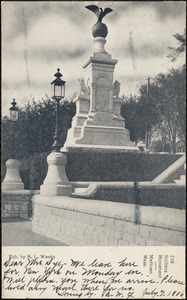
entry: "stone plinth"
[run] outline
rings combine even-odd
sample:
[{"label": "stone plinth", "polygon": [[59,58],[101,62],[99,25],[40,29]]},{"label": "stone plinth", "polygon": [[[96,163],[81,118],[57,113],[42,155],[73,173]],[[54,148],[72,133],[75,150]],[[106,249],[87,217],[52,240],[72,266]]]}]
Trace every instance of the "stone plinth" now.
[{"label": "stone plinth", "polygon": [[9,159],[6,163],[6,175],[3,181],[2,185],[2,189],[5,190],[22,190],[24,189],[24,185],[22,182],[21,177],[20,179],[19,168],[21,163],[15,159]]},{"label": "stone plinth", "polygon": [[87,125],[83,127],[84,131],[84,134],[82,138],[75,141],[75,144],[82,144],[86,146],[87,144],[94,145],[106,145],[111,146],[115,145],[122,146],[128,146],[132,144],[129,141],[129,136],[127,131],[122,128],[116,127]]}]

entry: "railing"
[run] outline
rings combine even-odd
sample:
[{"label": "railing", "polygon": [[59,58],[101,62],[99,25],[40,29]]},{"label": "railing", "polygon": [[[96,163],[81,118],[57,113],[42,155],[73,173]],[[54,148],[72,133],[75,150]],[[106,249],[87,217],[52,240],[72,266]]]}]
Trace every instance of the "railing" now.
[{"label": "railing", "polygon": [[154,183],[159,184],[164,182],[180,168],[186,163],[186,154],[185,154],[181,157],[171,165],[159,175],[151,182]]}]

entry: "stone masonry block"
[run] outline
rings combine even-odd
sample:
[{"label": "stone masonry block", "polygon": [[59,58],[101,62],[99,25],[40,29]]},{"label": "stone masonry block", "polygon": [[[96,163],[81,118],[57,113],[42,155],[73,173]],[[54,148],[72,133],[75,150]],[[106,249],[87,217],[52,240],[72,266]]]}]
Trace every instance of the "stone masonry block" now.
[{"label": "stone masonry block", "polygon": [[104,231],[105,229],[105,233],[108,237],[112,235],[112,232],[110,228],[106,228],[105,226]]},{"label": "stone masonry block", "polygon": [[53,210],[52,208],[53,215],[56,217],[61,217],[62,218],[66,216],[66,210],[58,209],[54,208]]},{"label": "stone masonry block", "polygon": [[96,215],[92,216],[94,215],[91,216],[90,214],[91,222],[94,223],[98,226],[104,226],[105,224],[105,217],[103,216],[94,216]]},{"label": "stone masonry block", "polygon": [[144,238],[138,235],[136,235],[135,238],[135,243],[136,245],[140,245],[145,246],[146,244],[146,238]]},{"label": "stone masonry block", "polygon": [[93,216],[93,215],[88,214],[90,213],[84,213],[82,217],[82,222],[85,223],[89,224],[94,223]]},{"label": "stone masonry block", "polygon": [[145,206],[141,206],[141,222],[142,224],[151,226],[158,227],[166,228],[170,230],[175,230],[184,231],[185,229],[185,212],[184,210],[169,208],[161,207]]},{"label": "stone masonry block", "polygon": [[62,219],[61,223],[60,224],[60,230],[63,234],[67,234],[69,227],[66,219]]},{"label": "stone masonry block", "polygon": [[124,241],[128,241],[130,243],[135,243],[135,236],[131,234],[125,233],[123,235],[123,239]]},{"label": "stone masonry block", "polygon": [[160,242],[156,240],[150,239],[146,239],[146,246],[160,246]]},{"label": "stone masonry block", "polygon": [[11,216],[11,214],[9,213],[4,213],[3,216],[5,218],[10,218]]},{"label": "stone masonry block", "polygon": [[116,221],[117,220],[107,217],[104,218],[105,226],[108,228],[112,228],[113,229],[115,227]]},{"label": "stone masonry block", "polygon": [[141,237],[150,238],[151,230],[151,226],[141,225],[139,227],[139,234]]},{"label": "stone masonry block", "polygon": [[[83,237],[85,242],[85,245],[92,245],[92,232],[88,229],[86,227],[83,233]],[[80,237],[80,240],[82,240],[82,234]]]},{"label": "stone masonry block", "polygon": [[98,243],[98,246],[108,246],[109,241],[108,240],[108,236],[104,235],[106,234],[102,234],[98,236],[98,241],[97,239]]},{"label": "stone masonry block", "polygon": [[20,215],[20,218],[27,219],[28,218],[28,214],[26,213],[20,213],[19,217]]},{"label": "stone masonry block", "polygon": [[3,203],[2,204],[1,206],[2,210],[5,210],[5,205],[7,204]]},{"label": "stone masonry block", "polygon": [[108,246],[118,246],[119,240],[117,238],[111,237],[109,236],[108,242]]},{"label": "stone masonry block", "polygon": [[115,224],[115,228],[116,230],[125,232],[131,234],[138,234],[139,232],[139,224],[136,225],[135,223],[129,222],[118,220],[116,220]]},{"label": "stone masonry block", "polygon": [[71,229],[75,226],[75,222],[71,219],[67,220],[69,227],[68,225],[69,229],[68,231],[71,232]]},{"label": "stone masonry block", "polygon": [[96,223],[94,227],[93,224],[83,224],[83,230],[86,230],[91,232],[95,231],[99,232],[100,231],[100,227],[98,226],[96,226]]},{"label": "stone masonry block", "polygon": [[164,242],[159,242],[159,246],[173,246],[171,244]]},{"label": "stone masonry block", "polygon": [[60,229],[61,219],[59,216],[57,219],[56,217],[55,224],[58,230]]},{"label": "stone masonry block", "polygon": [[22,211],[27,211],[28,213],[28,205],[24,206],[23,206],[19,209]]},{"label": "stone masonry block", "polygon": [[22,210],[21,209],[21,206],[19,205],[14,205],[13,210],[18,211]]},{"label": "stone masonry block", "polygon": [[167,237],[166,242],[172,245],[183,246],[185,246],[185,233],[172,231],[168,236],[167,234]]},{"label": "stone masonry block", "polygon": [[118,239],[122,239],[121,240],[123,239],[123,234],[125,234],[121,231],[114,231],[114,237]]},{"label": "stone masonry block", "polygon": [[5,206],[5,210],[11,210],[12,209],[11,204],[6,204]]},{"label": "stone masonry block", "polygon": [[82,212],[78,212],[75,210],[61,210],[63,211],[63,215],[65,218],[69,218],[75,220],[75,221],[80,219],[81,218],[83,214]]},{"label": "stone masonry block", "polygon": [[76,237],[76,232],[77,234],[78,229],[74,223],[71,227],[70,229],[69,227],[69,233],[72,237]]},{"label": "stone masonry block", "polygon": [[[83,223],[80,221],[76,223],[76,228],[78,228],[80,232],[83,232],[84,230],[89,224],[85,223]],[[93,227],[92,226],[92,228],[93,228]]]},{"label": "stone masonry block", "polygon": [[147,230],[149,230],[149,233],[148,238],[162,242],[167,242],[173,244],[173,243],[177,245],[177,241],[179,240],[180,241],[184,236],[184,232],[181,232],[167,229],[163,228],[154,227],[152,226],[148,226]]},{"label": "stone masonry block", "polygon": [[66,218],[70,218],[74,220],[76,222],[77,222],[81,221],[84,216],[84,214],[82,213],[80,213],[76,211],[73,211],[71,214],[71,211],[66,211],[65,216],[64,214],[64,218],[66,215]]},{"label": "stone masonry block", "polygon": [[125,226],[127,222],[123,220],[120,220],[114,219],[114,225],[112,226],[113,230],[126,232],[126,226]]},{"label": "stone masonry block", "polygon": [[26,203],[22,203],[22,205],[19,205],[23,208],[28,208],[29,203],[28,202]]},{"label": "stone masonry block", "polygon": [[12,211],[14,212],[10,212],[11,219],[12,218],[17,218],[18,217],[19,219],[20,215],[20,212]]},{"label": "stone masonry block", "polygon": [[119,241],[118,247],[119,246],[128,246],[128,241],[120,240]]},{"label": "stone masonry block", "polygon": [[97,245],[98,236],[98,232],[94,230],[93,229],[91,237],[92,245]]}]

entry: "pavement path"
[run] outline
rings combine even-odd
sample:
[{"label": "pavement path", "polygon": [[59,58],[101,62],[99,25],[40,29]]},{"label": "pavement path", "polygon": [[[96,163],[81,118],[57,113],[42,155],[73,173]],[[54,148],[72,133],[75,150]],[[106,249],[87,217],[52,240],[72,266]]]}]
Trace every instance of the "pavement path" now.
[{"label": "pavement path", "polygon": [[2,220],[2,246],[67,246],[61,242],[55,240],[32,232],[32,221],[30,220],[16,219],[4,219],[6,220]]}]

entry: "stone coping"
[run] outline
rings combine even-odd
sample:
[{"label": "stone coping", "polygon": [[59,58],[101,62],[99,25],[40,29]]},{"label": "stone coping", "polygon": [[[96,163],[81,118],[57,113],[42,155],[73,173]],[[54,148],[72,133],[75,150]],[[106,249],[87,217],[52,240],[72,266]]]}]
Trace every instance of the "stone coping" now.
[{"label": "stone coping", "polygon": [[[79,194],[84,196],[84,195],[88,196],[98,189],[100,187],[118,189],[119,188],[134,188],[134,182],[130,181],[132,182],[69,182],[72,184],[73,188],[85,188],[85,190]],[[181,189],[181,186],[179,186],[174,183],[167,183],[157,184],[153,182],[148,181],[144,182],[138,182],[138,188],[141,189],[154,189],[170,189],[172,188]],[[78,191],[77,193],[76,191],[75,196],[76,198],[76,194],[79,195]]]},{"label": "stone coping", "polygon": [[21,195],[30,195],[28,194],[35,195],[40,193],[40,191],[38,190],[2,190],[2,194],[6,194]]},{"label": "stone coping", "polygon": [[61,149],[60,151],[65,153],[66,152],[74,152],[91,151],[95,151],[110,152],[139,152],[139,151],[138,147],[119,146],[97,145],[93,145],[81,144],[83,145],[78,144],[74,144],[72,145],[68,145],[62,148]]},{"label": "stone coping", "polygon": [[118,61],[119,60],[111,58],[111,55],[110,55],[107,53],[101,56],[93,55],[95,56],[90,56],[90,58],[86,61],[87,62],[82,65],[83,69],[85,69],[91,62],[94,63],[103,64],[112,65],[116,65]]},{"label": "stone coping", "polygon": [[[85,187],[91,185],[89,184],[94,184],[102,186],[122,187],[133,187],[134,185],[134,181],[124,181],[126,182],[118,181],[97,181],[99,182],[93,181],[70,181],[70,184],[77,187],[80,186],[80,187],[85,186]],[[160,188],[165,187],[163,188],[169,187],[167,188],[176,187],[177,189],[177,185],[174,183],[165,183],[157,184],[152,181],[138,181],[139,188],[140,187],[151,187]]]},{"label": "stone coping", "polygon": [[185,210],[182,210],[170,208],[149,206],[141,206],[133,204],[120,203],[114,202],[108,202],[100,200],[91,200],[86,199],[74,198],[67,196],[48,196],[34,195],[32,199],[33,204],[52,207],[55,208],[69,210],[76,212],[85,213],[93,215],[125,221],[135,223],[135,214],[137,213],[137,209],[140,216],[140,220],[139,224],[147,225],[151,226],[156,227],[166,228],[178,231],[185,231]]}]

